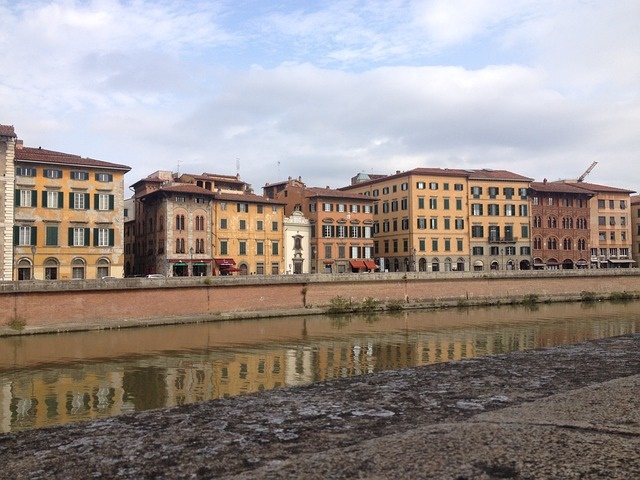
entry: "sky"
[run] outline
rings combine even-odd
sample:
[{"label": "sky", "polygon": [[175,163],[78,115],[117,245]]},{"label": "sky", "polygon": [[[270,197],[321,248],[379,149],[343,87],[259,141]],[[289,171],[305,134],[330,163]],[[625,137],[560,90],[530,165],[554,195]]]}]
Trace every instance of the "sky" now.
[{"label": "sky", "polygon": [[420,167],[482,169],[503,169],[538,180],[575,179],[597,162],[585,181],[640,191],[640,0],[7,0],[0,0],[0,124],[13,125],[24,144],[130,166],[124,189],[157,170],[191,173],[238,174],[260,194],[263,185],[299,177],[309,186],[343,187],[358,173],[388,174]]}]

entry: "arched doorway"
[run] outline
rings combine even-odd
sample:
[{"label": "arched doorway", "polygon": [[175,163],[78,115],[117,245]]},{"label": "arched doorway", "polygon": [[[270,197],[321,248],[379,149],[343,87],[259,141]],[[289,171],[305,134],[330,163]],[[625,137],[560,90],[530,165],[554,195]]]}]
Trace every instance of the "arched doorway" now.
[{"label": "arched doorway", "polygon": [[110,276],[110,261],[106,258],[102,258],[98,260],[97,265],[97,273],[96,278],[99,279]]},{"label": "arched doorway", "polygon": [[435,258],[433,258],[431,264],[432,268],[432,272],[436,272],[440,271],[440,263],[439,259]]},{"label": "arched doorway", "polygon": [[420,258],[419,261],[419,271],[423,272],[426,271],[427,271],[427,262],[425,258]]},{"label": "arched doorway", "polygon": [[18,267],[17,271],[18,277],[18,281],[26,280],[30,280],[34,278],[33,265],[31,261],[23,257],[18,263]]},{"label": "arched doorway", "polygon": [[243,262],[238,265],[239,275],[247,275],[248,271],[248,265],[245,263]]},{"label": "arched doorway", "polygon": [[522,260],[520,263],[520,270],[529,270],[531,269],[531,265],[529,261],[527,260]]},{"label": "arched doorway", "polygon": [[452,271],[452,262],[451,258],[446,257],[444,263],[444,270],[445,272],[449,272]]},{"label": "arched doorway", "polygon": [[461,257],[457,259],[456,270],[462,272],[466,271],[465,262],[465,260]]}]

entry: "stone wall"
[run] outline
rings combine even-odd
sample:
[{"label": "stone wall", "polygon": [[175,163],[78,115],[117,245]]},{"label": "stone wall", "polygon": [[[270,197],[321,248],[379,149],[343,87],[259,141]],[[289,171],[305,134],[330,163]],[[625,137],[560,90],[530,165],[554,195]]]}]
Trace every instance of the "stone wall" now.
[{"label": "stone wall", "polygon": [[600,296],[623,292],[638,294],[640,290],[640,271],[636,269],[620,270],[526,271],[478,273],[471,272],[429,273],[425,272],[327,275],[321,274],[299,275],[169,278],[153,279],[143,278],[56,282],[29,281],[0,283],[0,325],[7,325],[18,320],[32,326],[61,324],[92,325],[99,323],[105,328],[123,326],[128,321],[165,321],[170,320],[232,318],[239,313],[246,317],[253,311],[258,316],[285,313],[289,310],[298,314],[305,309],[325,309],[334,297],[340,296],[359,302],[368,297],[383,301],[403,301],[419,307],[497,302],[506,303],[521,300],[528,295],[537,295],[539,301],[578,300],[584,291]]}]

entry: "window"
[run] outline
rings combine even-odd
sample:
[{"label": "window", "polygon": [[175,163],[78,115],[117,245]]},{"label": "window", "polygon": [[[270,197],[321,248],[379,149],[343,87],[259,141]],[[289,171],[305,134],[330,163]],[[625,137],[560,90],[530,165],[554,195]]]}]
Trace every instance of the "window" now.
[{"label": "window", "polygon": [[176,230],[180,231],[185,230],[185,217],[186,216],[178,214],[180,215],[176,215],[175,220],[175,230]]},{"label": "window", "polygon": [[184,238],[177,238],[175,244],[175,253],[185,253],[185,243]]},{"label": "window", "polygon": [[[360,205],[356,204],[352,204],[351,206],[350,204],[350,212],[353,213],[360,213]],[[364,209],[366,210],[366,208]],[[366,213],[366,211],[364,212]]]},{"label": "window", "polygon": [[497,204],[489,204],[488,207],[488,215],[491,216],[498,216],[499,214],[499,205]]},{"label": "window", "polygon": [[352,237],[350,238],[359,238],[360,236],[359,227],[357,226],[351,226],[350,230],[351,230],[350,236]]},{"label": "window", "polygon": [[406,182],[401,184],[401,190],[404,191],[408,190],[408,182],[407,184]]},{"label": "window", "polygon": [[514,216],[515,214],[515,205],[511,204],[505,204],[504,206],[505,216]]},{"label": "window", "polygon": [[[62,192],[52,191],[46,191],[42,193],[42,206],[45,208],[63,208],[63,200],[64,196]],[[70,194],[70,200],[74,197]]]},{"label": "window", "polygon": [[429,200],[429,208],[432,210],[437,210],[437,198],[435,197],[431,197]]},{"label": "window", "polygon": [[422,190],[426,188],[426,183],[420,181],[416,183],[416,187],[417,189]]},{"label": "window", "polygon": [[528,205],[526,204],[520,204],[519,207],[519,215],[524,217],[528,216]]},{"label": "window", "polygon": [[480,197],[482,194],[482,187],[477,186],[473,186],[472,188],[471,186],[471,191],[473,198],[480,198]]},{"label": "window", "polygon": [[401,198],[401,210],[407,210],[408,208],[408,200],[407,198],[403,198],[402,200]]},{"label": "window", "polygon": [[475,255],[483,255],[484,253],[484,248],[481,246],[474,246],[472,249],[472,254]]},{"label": "window", "polygon": [[454,186],[454,190],[457,191],[462,191],[464,190],[464,186],[463,184],[455,183]]},{"label": "window", "polygon": [[28,245],[35,245],[36,227],[26,226],[18,226],[20,227],[15,227],[14,231],[16,236],[15,241],[17,245],[25,246]]},{"label": "window", "polygon": [[88,200],[89,194],[81,193],[71,193],[72,197],[71,208],[78,210],[87,210],[89,207],[89,202]]},{"label": "window", "polygon": [[69,246],[89,246],[88,240],[89,241],[88,229],[79,227],[70,227],[69,230]]},{"label": "window", "polygon": [[519,195],[521,200],[526,200],[528,197],[528,189],[526,188],[519,188]]},{"label": "window", "polygon": [[419,251],[423,252],[426,251],[426,239],[419,239]]},{"label": "window", "polygon": [[529,226],[527,225],[521,225],[521,237],[524,238],[529,238]]},{"label": "window", "polygon": [[257,220],[256,225],[256,230],[259,231],[263,231],[264,229],[264,222],[261,220]]},{"label": "window", "polygon": [[404,230],[408,230],[409,228],[409,219],[407,218],[403,218],[401,222],[401,229]]},{"label": "window", "polygon": [[427,227],[426,218],[418,218],[417,221],[417,228],[420,229],[426,229]]},{"label": "window", "polygon": [[205,199],[201,197],[196,197],[195,202],[197,204],[203,204],[205,203]]},{"label": "window", "polygon": [[432,217],[431,219],[430,217],[430,228],[433,230],[438,229],[438,220],[436,217]]},{"label": "window", "polygon": [[598,202],[598,208],[600,209],[604,209],[606,205],[605,202],[605,200],[601,199],[599,199]]},{"label": "window", "polygon": [[262,241],[257,241],[256,246],[256,254],[259,255],[263,255],[264,253],[264,242]]},{"label": "window", "polygon": [[395,199],[391,201],[391,211],[394,212],[398,211],[398,201]]},{"label": "window", "polygon": [[104,183],[108,183],[113,181],[113,175],[108,173],[96,173],[95,179],[99,182]]},{"label": "window", "polygon": [[472,215],[475,216],[481,216],[483,213],[483,205],[481,204],[472,204]]},{"label": "window", "polygon": [[272,255],[279,255],[279,242],[275,241],[273,241],[271,245],[271,251]]},{"label": "window", "polygon": [[277,232],[279,228],[278,223],[277,221],[272,221],[272,225],[271,230],[275,232],[276,230]]},{"label": "window", "polygon": [[62,178],[62,172],[61,170],[53,169],[44,169],[43,174],[45,178],[54,179],[58,179]]},{"label": "window", "polygon": [[313,213],[316,212],[317,208],[316,204],[314,203],[310,203],[309,206],[309,212]]},{"label": "window", "polygon": [[429,189],[432,190],[438,190],[438,183],[436,182],[430,182],[429,185]]},{"label": "window", "polygon": [[76,180],[85,181],[89,180],[89,173],[85,171],[71,171],[70,175],[72,180]]},{"label": "window", "polygon": [[114,246],[114,230],[107,228],[98,228],[94,230],[94,246],[101,247],[105,247]]},{"label": "window", "polygon": [[447,251],[451,251],[451,240],[449,239],[445,239],[444,242],[444,250]]},{"label": "window", "polygon": [[237,205],[237,212],[248,212],[248,203],[240,202],[238,202]]},{"label": "window", "polygon": [[50,226],[46,226],[45,245],[48,246],[59,246],[58,233],[58,227],[56,226],[52,226],[48,225]]},{"label": "window", "polygon": [[222,211],[226,211],[227,207],[227,206],[226,202],[221,202],[220,205],[220,210]]},{"label": "window", "polygon": [[383,195],[388,195],[389,193],[389,187],[383,187],[382,192]]},{"label": "window", "polygon": [[614,209],[615,207],[615,201],[613,200],[609,200],[609,209]]},{"label": "window", "polygon": [[389,211],[389,205],[388,201],[384,201],[382,205],[382,209],[383,213],[388,213]]},{"label": "window", "polygon": [[371,205],[364,205],[363,208],[363,213],[368,214],[372,213],[372,209]]},{"label": "window", "polygon": [[489,198],[494,199],[497,197],[499,191],[498,187],[488,187],[488,192]]},{"label": "window", "polygon": [[107,211],[114,210],[114,196],[109,194],[104,194],[95,194],[94,201],[97,209],[101,211]]},{"label": "window", "polygon": [[220,221],[220,229],[224,229],[223,230],[228,228],[228,222],[226,218],[221,218]]},{"label": "window", "polygon": [[16,176],[36,177],[37,171],[35,168],[25,167],[16,167],[15,172]]},{"label": "window", "polygon": [[418,197],[418,209],[424,209],[425,207],[425,198],[423,197]]},{"label": "window", "polygon": [[347,226],[342,225],[338,225],[336,228],[336,236],[339,238],[346,238],[347,236]]},{"label": "window", "polygon": [[458,218],[456,218],[455,221],[455,229],[458,230],[464,230],[464,219]]},{"label": "window", "polygon": [[514,195],[515,191],[514,188],[510,187],[506,187],[504,188],[503,189],[503,193],[506,199],[512,199]]},{"label": "window", "polygon": [[533,197],[532,200],[532,205],[536,206],[539,205],[539,198],[537,197]]},{"label": "window", "polygon": [[624,209],[623,210],[627,208],[627,202],[624,200],[620,200],[620,204],[619,202],[620,209]]},{"label": "window", "polygon": [[444,198],[443,201],[443,207],[445,210],[449,210],[450,208],[450,199],[448,198]]},{"label": "window", "polygon": [[239,222],[239,230],[246,230],[246,220],[244,219],[240,219]]},{"label": "window", "polygon": [[521,246],[520,249],[520,255],[525,256],[531,255],[531,248],[527,246]]},{"label": "window", "polygon": [[450,218],[446,217],[448,218],[444,218],[444,229],[446,230],[450,230]]},{"label": "window", "polygon": [[484,236],[484,227],[481,225],[474,225],[471,232],[472,234],[472,238],[483,238]]},{"label": "window", "polygon": [[247,255],[247,242],[244,240],[240,240],[239,243],[239,255]]},{"label": "window", "polygon": [[[204,216],[196,216],[195,221],[196,219],[196,223],[195,230],[198,231],[204,231],[205,229],[205,220]],[[162,226],[160,229],[162,230]]]},{"label": "window", "polygon": [[220,254],[223,255],[228,255],[228,241],[226,240],[221,240],[220,243]]},{"label": "window", "polygon": [[28,207],[35,207],[37,202],[37,192],[34,190],[16,190],[16,196],[17,206]]},{"label": "window", "polygon": [[328,238],[332,237],[332,234],[333,226],[329,225],[323,225],[323,236],[324,238]]},{"label": "window", "polygon": [[462,210],[462,199],[460,198],[456,198],[455,203],[456,201],[456,210]]},{"label": "window", "polygon": [[333,204],[329,203],[323,203],[323,211],[326,212],[332,212],[333,210]]},{"label": "window", "polygon": [[338,212],[342,213],[346,211],[346,205],[344,204],[338,204],[336,205],[337,209],[337,213]]},{"label": "window", "polygon": [[257,208],[257,212],[258,214],[262,214],[263,212],[263,205],[260,205],[260,204],[256,206]]}]

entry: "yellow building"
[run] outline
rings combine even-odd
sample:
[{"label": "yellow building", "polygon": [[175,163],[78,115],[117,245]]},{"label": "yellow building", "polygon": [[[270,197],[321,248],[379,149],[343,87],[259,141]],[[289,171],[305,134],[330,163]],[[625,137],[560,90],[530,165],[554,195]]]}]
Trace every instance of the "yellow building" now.
[{"label": "yellow building", "polygon": [[531,179],[502,170],[474,170],[427,168],[418,168],[386,176],[361,174],[351,180],[353,184],[340,190],[359,193],[379,199],[374,207],[376,255],[389,271],[458,271],[521,268],[529,268],[531,257],[530,253],[527,187]]},{"label": "yellow building", "polygon": [[635,195],[630,198],[631,206],[631,223],[632,245],[632,250],[631,254],[636,266],[640,265],[640,195]]},{"label": "yellow building", "polygon": [[573,182],[572,185],[594,193],[590,201],[590,225],[591,237],[590,241],[591,259],[591,267],[596,268],[627,268],[635,264],[631,254],[632,241],[631,218],[631,194],[635,192],[629,190],[583,182]]},{"label": "yellow building", "polygon": [[133,273],[138,275],[157,274],[168,276],[193,276],[224,275],[236,272],[243,274],[283,274],[283,235],[284,205],[280,202],[253,194],[250,186],[235,176],[208,174],[197,175],[185,174],[179,175],[165,171],[158,171],[132,185],[135,191],[135,221],[132,229],[135,237]]},{"label": "yellow building", "polygon": [[23,147],[21,141],[16,141],[15,158],[13,250],[13,280],[43,280],[94,279],[108,276],[123,277],[123,195],[124,175],[131,169],[126,166],[38,148]]}]

